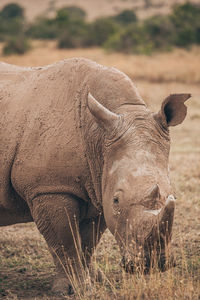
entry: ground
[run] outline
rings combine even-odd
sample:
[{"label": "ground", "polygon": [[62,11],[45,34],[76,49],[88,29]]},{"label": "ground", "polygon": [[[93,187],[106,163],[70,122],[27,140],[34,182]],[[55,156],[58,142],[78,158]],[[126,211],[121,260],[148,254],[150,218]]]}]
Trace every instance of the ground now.
[{"label": "ground", "polygon": [[[175,254],[177,263],[176,267],[162,274],[156,272],[148,276],[128,276],[121,270],[119,250],[114,239],[108,230],[106,231],[96,252],[94,264],[99,266],[103,274],[103,282],[94,284],[91,294],[88,297],[88,291],[81,292],[77,288],[77,296],[69,299],[131,299],[190,299],[195,300],[200,299],[200,161],[200,75],[200,48],[194,48],[189,52],[178,50],[168,54],[157,54],[151,57],[139,56],[128,56],[116,54],[106,54],[101,49],[69,50],[58,51],[53,43],[36,43],[34,49],[23,57],[12,56],[8,58],[0,56],[0,60],[20,65],[32,66],[48,64],[60,59],[79,56],[87,57],[106,65],[112,65],[127,73],[136,84],[144,99],[153,111],[158,111],[162,100],[171,93],[190,93],[194,96],[188,100],[188,114],[183,124],[171,129],[171,149],[170,160],[171,178],[177,199],[173,232],[172,248]],[[51,257],[44,241],[33,223],[21,224],[0,228],[0,299],[66,299],[52,293],[50,289],[52,284],[54,269]]]}]

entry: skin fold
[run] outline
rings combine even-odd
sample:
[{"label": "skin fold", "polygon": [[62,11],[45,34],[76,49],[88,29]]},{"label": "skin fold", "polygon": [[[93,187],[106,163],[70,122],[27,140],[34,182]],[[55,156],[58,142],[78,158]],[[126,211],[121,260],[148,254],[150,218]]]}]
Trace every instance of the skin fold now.
[{"label": "skin fold", "polygon": [[166,260],[166,248],[171,238],[175,202],[168,173],[168,161],[170,148],[169,127],[180,124],[186,116],[186,107],[183,103],[191,96],[187,94],[179,94],[171,95],[164,100],[158,113],[153,113],[148,109],[131,80],[124,74],[116,69],[104,67],[86,59],[69,59],[41,68],[21,68],[16,66],[0,63],[0,162],[1,166],[0,177],[0,226],[34,221],[40,232],[44,236],[54,260],[57,271],[53,289],[72,292],[70,277],[67,273],[70,265],[81,280],[84,268],[90,267],[90,258],[104,231],[107,227],[116,238],[122,254],[122,266],[129,272],[140,270],[148,272],[153,263],[153,253],[155,253],[159,268],[164,271],[167,267]]}]

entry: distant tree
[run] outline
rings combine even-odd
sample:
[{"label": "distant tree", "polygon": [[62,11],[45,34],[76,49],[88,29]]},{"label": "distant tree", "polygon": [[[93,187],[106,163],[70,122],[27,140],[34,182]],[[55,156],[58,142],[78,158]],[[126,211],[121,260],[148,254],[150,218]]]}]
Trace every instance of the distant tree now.
[{"label": "distant tree", "polygon": [[84,27],[80,28],[80,27],[75,28],[71,28],[67,29],[61,33],[58,39],[58,48],[76,48],[85,47],[89,45],[90,45],[88,41],[89,41],[88,32],[87,27],[82,26]]},{"label": "distant tree", "polygon": [[74,6],[69,6],[65,8],[64,9],[69,12],[71,18],[76,18],[85,19],[86,15],[86,12],[82,9],[80,7]]},{"label": "distant tree", "polygon": [[93,22],[91,24],[91,30],[90,37],[92,46],[93,45],[102,46],[108,39],[111,35],[115,34],[118,30],[119,26],[116,21],[111,18],[106,18],[102,17],[97,19]]},{"label": "distant tree", "polygon": [[90,27],[88,23],[84,20],[86,15],[85,11],[78,7],[72,6],[68,6],[70,7],[65,7],[59,10],[58,11],[55,20],[55,24],[57,25],[58,29],[58,47],[61,48],[69,48],[84,47],[88,45],[89,27]]},{"label": "distant tree", "polygon": [[3,41],[7,40],[7,38],[12,36],[16,36],[22,33],[24,33],[25,29],[25,24],[24,11],[22,7],[17,4],[13,3],[12,3],[3,7],[3,8],[0,12],[0,40]]},{"label": "distant tree", "polygon": [[2,19],[8,19],[6,20],[10,19],[19,18],[24,18],[24,9],[19,5],[15,3],[11,3],[5,6],[4,7],[0,13],[0,17],[4,18]]},{"label": "distant tree", "polygon": [[68,25],[70,19],[70,15],[69,11],[65,8],[60,9],[58,10],[54,21],[55,21],[55,22],[59,27],[63,27]]},{"label": "distant tree", "polygon": [[106,49],[110,50],[114,50],[120,52],[128,53],[145,54],[150,54],[154,50],[154,46],[153,42],[149,36],[145,29],[145,26],[142,24],[131,24],[125,28],[123,28],[118,32],[110,37],[104,45]]},{"label": "distant tree", "polygon": [[186,47],[194,43],[200,43],[200,5],[197,5],[187,2],[184,4],[175,6],[172,13],[170,17],[175,27],[176,33],[176,34],[174,41],[174,45],[182,47]]},{"label": "distant tree", "polygon": [[5,55],[9,55],[16,54],[21,55],[27,52],[31,47],[31,46],[28,40],[22,35],[21,36],[13,37],[8,40],[5,44],[3,50],[3,54]]},{"label": "distant tree", "polygon": [[114,19],[118,22],[125,24],[129,24],[130,23],[135,22],[137,21],[137,17],[133,10],[124,10],[114,17]]},{"label": "distant tree", "polygon": [[44,17],[40,17],[36,19],[33,24],[30,25],[26,33],[29,37],[39,39],[56,39],[58,36],[59,31],[58,28],[57,24],[55,24],[55,20],[53,19],[48,18]]},{"label": "distant tree", "polygon": [[169,16],[165,16],[157,15],[152,17],[145,19],[144,21],[145,31],[153,42],[155,49],[164,50],[168,50],[172,44],[176,34],[175,31],[174,25],[170,19]]},{"label": "distant tree", "polygon": [[85,11],[78,7],[74,6],[70,6],[68,7],[64,7],[58,10],[56,16],[55,21],[62,26],[65,25],[67,25],[69,22],[73,22],[75,20],[84,20],[84,19],[86,15]]}]

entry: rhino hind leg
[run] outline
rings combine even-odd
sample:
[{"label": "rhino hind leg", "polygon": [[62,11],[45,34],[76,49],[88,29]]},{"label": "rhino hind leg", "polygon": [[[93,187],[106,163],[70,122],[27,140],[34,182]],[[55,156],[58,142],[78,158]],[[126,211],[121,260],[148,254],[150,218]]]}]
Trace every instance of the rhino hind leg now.
[{"label": "rhino hind leg", "polygon": [[31,210],[33,218],[40,232],[44,236],[55,263],[57,274],[57,276],[54,281],[53,290],[57,292],[64,292],[70,294],[72,293],[72,280],[73,276],[77,276],[77,278],[81,278],[82,269],[80,266],[80,256],[81,254],[79,233],[77,231],[77,224],[79,221],[79,201],[70,195],[58,194],[45,194],[33,199]]}]

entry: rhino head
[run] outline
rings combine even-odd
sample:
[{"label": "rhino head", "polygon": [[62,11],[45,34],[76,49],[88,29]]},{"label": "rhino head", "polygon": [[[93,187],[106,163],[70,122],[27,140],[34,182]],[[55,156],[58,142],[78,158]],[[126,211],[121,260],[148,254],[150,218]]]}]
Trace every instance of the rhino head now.
[{"label": "rhino head", "polygon": [[148,272],[152,265],[156,263],[161,270],[167,269],[166,257],[167,247],[171,238],[175,204],[175,200],[170,182],[168,164],[170,145],[169,132],[168,128],[179,124],[183,121],[186,115],[187,109],[184,103],[190,96],[189,94],[177,94],[171,95],[164,100],[158,113],[153,113],[149,111],[145,105],[123,105],[114,113],[103,106],[89,93],[88,100],[88,106],[90,111],[98,124],[103,130],[105,134],[104,152],[104,161],[102,179],[102,199],[104,215],[107,226],[116,239],[121,251],[122,257],[122,266],[129,272],[133,272],[138,269]]}]

